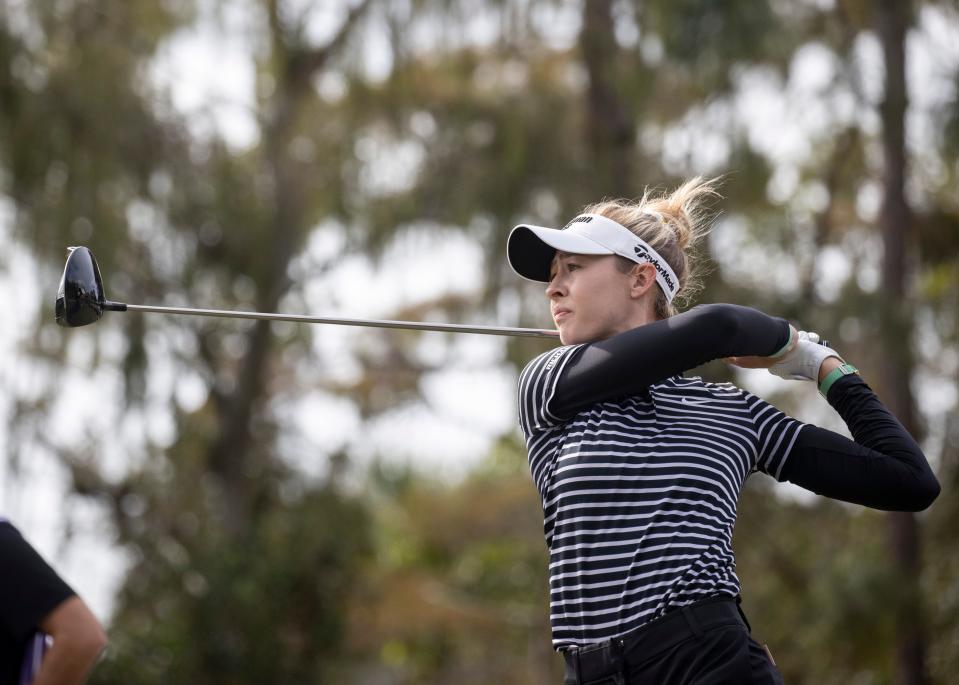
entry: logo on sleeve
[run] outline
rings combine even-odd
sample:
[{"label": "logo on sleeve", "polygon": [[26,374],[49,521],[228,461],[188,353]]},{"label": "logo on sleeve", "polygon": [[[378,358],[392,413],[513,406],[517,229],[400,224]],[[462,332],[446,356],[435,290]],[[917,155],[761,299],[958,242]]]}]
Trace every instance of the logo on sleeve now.
[{"label": "logo on sleeve", "polygon": [[545,369],[547,371],[551,370],[557,361],[562,357],[564,351],[562,348],[557,350],[551,355],[546,364]]}]

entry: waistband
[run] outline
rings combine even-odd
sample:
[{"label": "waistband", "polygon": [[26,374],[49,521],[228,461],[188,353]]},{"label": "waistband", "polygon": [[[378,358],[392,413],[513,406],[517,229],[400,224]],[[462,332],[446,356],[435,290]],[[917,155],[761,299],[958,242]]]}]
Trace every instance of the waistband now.
[{"label": "waistband", "polygon": [[628,669],[692,637],[699,637],[706,631],[726,625],[739,625],[751,630],[739,606],[739,598],[722,596],[710,598],[687,606],[677,608],[629,633],[614,639],[582,647],[570,647],[562,651],[566,664],[566,683],[586,683],[603,678],[611,678],[615,680]]}]

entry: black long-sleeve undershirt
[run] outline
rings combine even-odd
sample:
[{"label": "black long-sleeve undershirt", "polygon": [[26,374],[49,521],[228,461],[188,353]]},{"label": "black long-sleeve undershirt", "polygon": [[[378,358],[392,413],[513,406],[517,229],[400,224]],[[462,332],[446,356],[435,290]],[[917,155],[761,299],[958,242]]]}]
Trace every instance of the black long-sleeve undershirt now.
[{"label": "black long-sleeve undershirt", "polygon": [[716,359],[734,356],[770,356],[782,349],[789,340],[789,323],[784,319],[772,317],[752,308],[729,304],[710,304],[698,306],[678,315],[641,326],[583,347],[570,362],[559,379],[550,409],[556,416],[571,416],[581,409],[610,398],[642,392],[651,384]]},{"label": "black long-sleeve undershirt", "polygon": [[782,478],[821,495],[878,509],[905,511],[920,511],[928,507],[940,493],[940,486],[919,446],[900,423],[881,402],[864,380],[857,375],[849,375],[838,379],[828,391],[827,399],[846,423],[855,441],[834,432],[812,425],[803,426],[781,472]]},{"label": "black long-sleeve undershirt", "polygon": [[[789,323],[750,308],[727,304],[703,305],[671,318],[651,323],[582,347],[560,375],[550,407],[556,416],[569,416],[597,402],[642,392],[653,383],[715,359],[736,356],[769,356],[781,349],[788,341]],[[860,377],[852,375],[841,378],[830,388],[827,399],[847,424],[855,440],[812,425],[803,426],[783,467],[782,478],[819,494],[879,509],[917,511],[928,507],[939,493],[939,485],[918,445]]]}]

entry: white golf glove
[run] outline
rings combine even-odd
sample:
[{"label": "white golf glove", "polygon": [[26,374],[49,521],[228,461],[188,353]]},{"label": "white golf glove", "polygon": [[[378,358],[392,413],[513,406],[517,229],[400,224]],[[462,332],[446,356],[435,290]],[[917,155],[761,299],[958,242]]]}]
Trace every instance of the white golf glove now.
[{"label": "white golf glove", "polygon": [[823,362],[830,357],[842,358],[836,351],[820,343],[820,336],[813,332],[799,331],[797,345],[784,359],[768,368],[769,372],[785,379],[818,381],[819,370]]}]

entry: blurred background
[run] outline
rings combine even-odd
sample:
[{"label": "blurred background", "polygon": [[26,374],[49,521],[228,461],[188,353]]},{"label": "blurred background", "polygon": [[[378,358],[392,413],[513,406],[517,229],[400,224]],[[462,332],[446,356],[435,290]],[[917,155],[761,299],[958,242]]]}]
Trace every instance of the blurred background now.
[{"label": "blurred background", "polygon": [[[790,683],[949,683],[959,670],[959,549],[956,545],[959,351],[959,11],[955,2],[912,0],[0,0],[0,288],[0,506],[107,623],[112,646],[93,683],[557,683],[562,663],[550,648],[541,511],[515,420],[515,382],[521,365],[550,346],[544,341],[112,313],[91,328],[59,329],[52,308],[68,245],[87,244],[98,258],[109,298],[132,303],[548,327],[544,287],[519,280],[503,259],[507,230],[519,220],[560,226],[588,202],[674,187],[690,175],[724,175],[714,228],[702,252],[707,287],[688,304],[723,301],[751,305],[821,333],[852,362],[921,442],[944,487],[938,502],[921,515],[887,514],[830,501],[756,475],[742,496],[735,542],[747,613]],[[713,363],[691,373],[736,382],[806,422],[846,430],[813,387]]]}]

